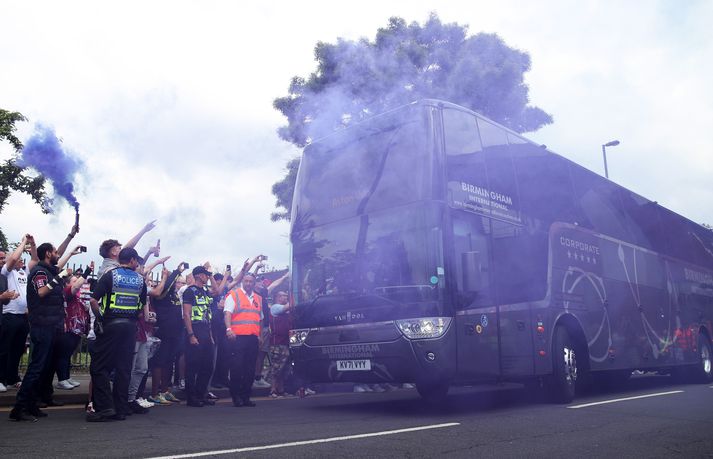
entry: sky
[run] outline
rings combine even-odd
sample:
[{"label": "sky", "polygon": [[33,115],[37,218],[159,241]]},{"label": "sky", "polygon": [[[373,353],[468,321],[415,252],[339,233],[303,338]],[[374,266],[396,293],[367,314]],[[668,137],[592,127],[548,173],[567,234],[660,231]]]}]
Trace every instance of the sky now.
[{"label": "sky", "polygon": [[[269,189],[284,175],[286,162],[301,151],[278,138],[275,130],[286,121],[272,106],[274,98],[286,95],[292,76],[308,76],[316,67],[312,50],[318,41],[370,38],[393,16],[423,23],[433,11],[444,21],[468,25],[470,33],[497,33],[508,45],[531,54],[532,68],[526,75],[531,103],[553,115],[555,123],[525,136],[603,176],[602,144],[617,139],[620,145],[606,149],[610,179],[697,222],[713,224],[713,31],[713,1],[508,1],[363,1],[350,3],[329,1],[66,1],[0,0],[0,108],[22,112],[30,121],[18,125],[17,135],[25,142],[37,122],[53,128],[69,152],[84,163],[75,185],[81,213],[81,230],[74,242],[88,246],[90,251],[73,261],[99,260],[98,245],[107,237],[126,242],[147,222],[156,219],[156,228],[137,245],[140,253],[161,238],[162,255],[173,255],[169,267],[184,260],[194,265],[209,261],[219,269],[227,263],[235,265],[260,252],[269,256],[269,266],[279,269],[289,265],[289,224],[270,222],[275,200]],[[73,210],[66,204],[47,216],[26,195],[14,194],[0,217],[0,225],[10,241],[18,241],[24,233],[32,233],[38,241],[60,243],[74,222]],[[7,142],[0,144],[0,159],[8,158],[12,150]]]}]

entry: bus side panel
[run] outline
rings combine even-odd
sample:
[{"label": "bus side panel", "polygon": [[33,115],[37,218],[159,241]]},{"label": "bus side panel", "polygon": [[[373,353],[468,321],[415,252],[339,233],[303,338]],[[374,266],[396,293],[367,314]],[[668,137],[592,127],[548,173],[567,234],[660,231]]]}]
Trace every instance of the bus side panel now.
[{"label": "bus side panel", "polygon": [[468,380],[483,378],[492,378],[500,375],[498,330],[496,307],[485,307],[458,311],[456,316],[457,348],[457,360],[458,372],[461,379]]},{"label": "bus side panel", "polygon": [[500,327],[501,337],[500,341],[501,351],[501,371],[503,378],[511,377],[530,376],[534,374],[534,357],[532,336],[533,326],[531,318],[530,303],[521,303],[517,304],[500,306]]}]

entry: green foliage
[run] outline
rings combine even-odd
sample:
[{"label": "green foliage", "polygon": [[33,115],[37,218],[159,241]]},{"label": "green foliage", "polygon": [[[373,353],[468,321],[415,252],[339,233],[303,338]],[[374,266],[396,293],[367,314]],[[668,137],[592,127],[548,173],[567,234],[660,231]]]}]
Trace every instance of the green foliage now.
[{"label": "green foliage", "polygon": [[289,161],[286,166],[287,172],[284,178],[280,181],[275,183],[272,187],[272,193],[276,196],[277,200],[276,207],[285,209],[285,210],[272,213],[271,218],[272,221],[289,220],[290,216],[291,204],[296,182],[296,178],[300,160],[299,158],[294,158]]},{"label": "green foliage", "polygon": [[[26,175],[27,168],[17,165],[17,156],[22,152],[23,144],[15,135],[16,123],[26,121],[25,117],[20,113],[0,109],[0,142],[8,140],[15,152],[15,157],[6,160],[0,164],[0,213],[1,213],[12,191],[16,191],[28,194],[41,208],[43,213],[48,213],[50,209],[46,206],[47,198],[44,188],[45,180],[42,176],[33,177]],[[7,240],[0,229],[0,245],[7,247]]]},{"label": "green foliage", "polygon": [[[552,122],[552,117],[540,108],[528,105],[528,88],[524,81],[524,73],[530,70],[530,58],[527,53],[508,47],[498,35],[481,33],[469,36],[467,26],[444,23],[433,13],[423,25],[415,22],[408,24],[403,18],[391,17],[386,27],[379,29],[373,41],[365,38],[357,41],[338,39],[336,43],[318,42],[314,52],[317,68],[308,78],[293,76],[286,96],[275,99],[272,105],[287,118],[287,124],[277,131],[281,138],[300,147],[337,129],[406,103],[426,98],[442,99],[470,108],[518,132],[533,131]],[[288,165],[288,174],[272,188],[279,208],[286,210],[272,214],[272,220],[288,219],[298,161],[292,159]]]}]

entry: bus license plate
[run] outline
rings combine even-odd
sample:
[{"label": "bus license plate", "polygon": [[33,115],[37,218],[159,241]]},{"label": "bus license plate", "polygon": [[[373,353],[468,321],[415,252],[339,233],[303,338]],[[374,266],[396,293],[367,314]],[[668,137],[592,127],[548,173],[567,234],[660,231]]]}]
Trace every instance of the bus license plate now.
[{"label": "bus license plate", "polygon": [[337,360],[337,371],[371,371],[371,364],[370,360],[366,359],[362,359],[358,360]]}]

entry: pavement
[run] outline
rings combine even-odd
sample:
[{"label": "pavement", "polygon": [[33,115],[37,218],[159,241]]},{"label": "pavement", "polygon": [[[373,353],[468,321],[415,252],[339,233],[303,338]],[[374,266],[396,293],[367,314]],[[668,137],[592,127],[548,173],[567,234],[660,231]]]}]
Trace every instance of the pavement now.
[{"label": "pavement", "polygon": [[[88,400],[88,396],[90,376],[88,373],[75,373],[70,376],[81,384],[71,390],[67,390],[54,388],[54,399],[68,405],[85,404]],[[351,392],[354,384],[323,384],[315,386],[320,393],[344,392]],[[0,393],[0,407],[10,407],[14,405],[17,392],[15,388],[8,388],[8,392]],[[208,389],[220,398],[230,398],[230,396],[228,388],[214,388],[212,387]],[[253,395],[257,397],[265,397],[269,396],[270,388],[253,388]],[[147,387],[150,388],[151,382],[150,376],[147,382]],[[179,398],[183,398],[179,390],[176,394]],[[56,377],[52,384],[57,383]]]},{"label": "pavement", "polygon": [[[88,393],[89,389],[90,375],[86,373],[74,374],[71,377],[81,385],[71,390],[67,390],[54,388],[54,399],[68,405],[85,404],[89,399]],[[14,405],[17,390],[13,388],[8,388],[8,392],[0,393],[0,407],[9,407]],[[229,398],[230,394],[227,388],[210,388],[209,390],[217,396],[221,398]],[[268,396],[270,392],[270,388],[254,388],[253,393],[257,396]],[[151,378],[149,377],[147,385],[150,389]],[[57,383],[56,377],[52,384]]]}]

